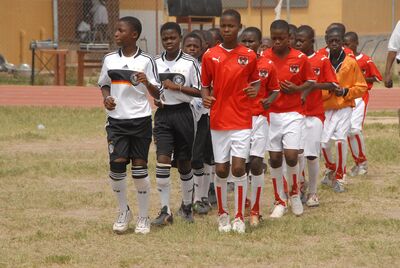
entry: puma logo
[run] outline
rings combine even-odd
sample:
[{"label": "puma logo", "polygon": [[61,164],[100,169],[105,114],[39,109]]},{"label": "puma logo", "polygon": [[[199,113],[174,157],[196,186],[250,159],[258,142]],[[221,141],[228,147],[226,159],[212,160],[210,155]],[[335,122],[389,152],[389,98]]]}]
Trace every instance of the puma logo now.
[{"label": "puma logo", "polygon": [[220,63],[220,57],[216,58],[217,57],[212,57],[213,62],[214,61],[218,61],[216,62]]}]

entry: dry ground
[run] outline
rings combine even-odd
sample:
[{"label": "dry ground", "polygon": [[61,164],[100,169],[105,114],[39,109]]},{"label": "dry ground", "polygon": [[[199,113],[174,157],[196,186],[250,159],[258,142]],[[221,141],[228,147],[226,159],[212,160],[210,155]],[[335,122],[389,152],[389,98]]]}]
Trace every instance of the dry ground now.
[{"label": "dry ground", "polygon": [[[306,209],[303,217],[296,217],[289,213],[280,220],[272,221],[267,219],[262,226],[243,235],[218,233],[215,212],[208,216],[196,218],[195,224],[186,224],[177,217],[174,225],[161,229],[153,229],[149,235],[143,236],[134,234],[132,225],[129,233],[125,235],[116,235],[110,230],[116,214],[116,203],[107,178],[107,160],[104,127],[105,118],[102,109],[21,108],[0,108],[0,267],[180,267],[235,267],[239,266],[264,267],[400,267],[400,139],[395,113],[371,114],[375,116],[392,117],[385,124],[371,120],[367,122],[365,133],[370,164],[369,174],[365,177],[351,178],[345,194],[336,194],[327,188],[319,188],[321,207],[313,209]],[[154,148],[150,156],[150,173],[152,177],[151,209],[150,214],[154,219],[159,206],[154,177]],[[272,193],[269,174],[266,174],[266,190],[263,196],[263,213],[266,217],[271,207]],[[179,183],[174,172],[172,206],[175,211],[179,204]],[[129,198],[132,207],[136,211],[133,181],[129,180]],[[38,130],[37,124],[44,124],[46,129]],[[231,205],[233,197],[231,193],[229,198]]]}]

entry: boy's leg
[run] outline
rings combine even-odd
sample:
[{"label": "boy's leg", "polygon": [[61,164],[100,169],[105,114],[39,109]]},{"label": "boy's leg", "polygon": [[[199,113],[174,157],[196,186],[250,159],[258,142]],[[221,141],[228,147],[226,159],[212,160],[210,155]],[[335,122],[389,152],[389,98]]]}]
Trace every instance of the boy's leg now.
[{"label": "boy's leg", "polygon": [[322,135],[321,140],[321,147],[322,155],[324,159],[326,169],[325,173],[321,183],[328,186],[332,186],[334,178],[334,174],[336,169],[336,164],[332,154],[331,147],[331,140],[334,134],[338,122],[337,114],[337,110],[329,110],[325,112],[325,118]]}]

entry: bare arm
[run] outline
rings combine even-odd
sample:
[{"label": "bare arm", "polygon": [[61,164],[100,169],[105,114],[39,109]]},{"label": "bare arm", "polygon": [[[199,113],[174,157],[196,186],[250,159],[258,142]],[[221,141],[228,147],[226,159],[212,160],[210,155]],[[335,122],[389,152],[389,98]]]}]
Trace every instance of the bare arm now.
[{"label": "bare arm", "polygon": [[211,91],[209,87],[202,87],[201,94],[201,95],[203,102],[203,106],[206,108],[211,108],[211,107],[213,103],[216,99],[212,96],[211,95]]},{"label": "bare arm", "polygon": [[385,69],[384,80],[385,87],[390,88],[393,86],[393,83],[391,75],[391,69],[397,53],[394,51],[389,51],[387,55],[386,65]]},{"label": "bare arm", "polygon": [[106,109],[112,111],[110,110],[114,110],[116,105],[115,101],[113,97],[111,97],[110,92],[110,87],[108,86],[103,86],[102,85],[101,90],[103,97],[103,103]]}]

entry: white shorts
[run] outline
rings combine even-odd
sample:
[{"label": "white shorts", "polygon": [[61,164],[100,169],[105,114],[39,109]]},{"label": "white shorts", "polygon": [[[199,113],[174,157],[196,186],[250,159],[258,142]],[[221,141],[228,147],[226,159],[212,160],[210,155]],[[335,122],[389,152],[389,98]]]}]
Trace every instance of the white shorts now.
[{"label": "white shorts", "polygon": [[217,163],[224,163],[229,162],[232,156],[247,159],[249,155],[250,149],[250,141],[251,129],[244,129],[242,130],[229,130],[225,131],[215,130],[211,130],[212,141],[214,156],[214,161]]},{"label": "white shorts", "polygon": [[319,157],[320,153],[320,146],[323,129],[323,124],[320,118],[313,116],[306,116],[304,119],[303,127],[302,129],[301,148],[304,149],[304,156],[310,156]]},{"label": "white shorts", "polygon": [[326,144],[330,139],[337,140],[346,140],[348,134],[350,130],[351,123],[352,107],[346,107],[341,109],[335,110],[327,110],[325,113],[325,117],[324,128],[322,137],[321,142]]},{"label": "white shorts", "polygon": [[358,98],[354,100],[356,105],[353,109],[351,119],[351,129],[360,130],[360,132],[363,128],[363,125],[367,110],[367,105],[363,99],[364,98]]},{"label": "white shorts", "polygon": [[301,141],[301,133],[304,116],[297,112],[289,112],[285,113],[270,113],[270,124],[269,126],[267,147],[269,151],[276,152],[280,152],[284,149],[292,149],[296,150],[300,149]]},{"label": "white shorts", "polygon": [[253,116],[252,119],[252,126],[250,142],[250,156],[255,156],[263,158],[265,157],[266,147],[268,135],[268,126],[267,119],[264,115],[261,115],[257,116]]}]

